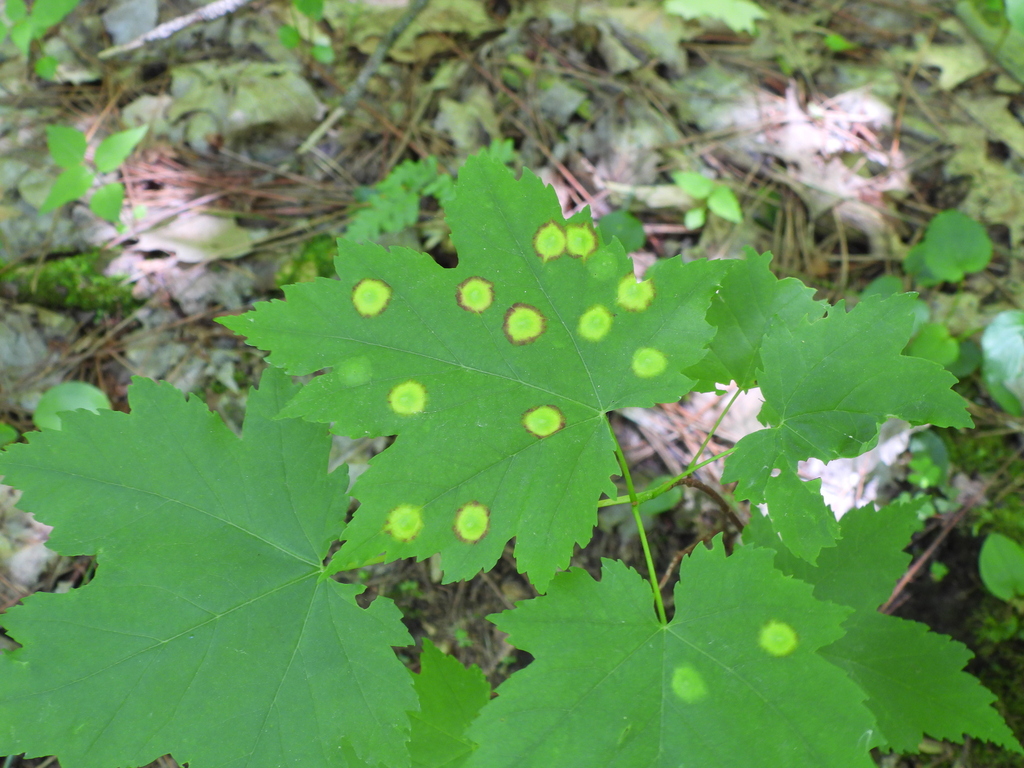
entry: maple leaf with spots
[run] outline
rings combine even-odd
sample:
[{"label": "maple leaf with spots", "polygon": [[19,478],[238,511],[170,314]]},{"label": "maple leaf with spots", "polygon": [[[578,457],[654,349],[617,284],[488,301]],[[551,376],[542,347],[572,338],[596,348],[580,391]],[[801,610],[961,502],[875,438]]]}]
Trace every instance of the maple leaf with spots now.
[{"label": "maple leaf with spots", "polygon": [[251,313],[221,321],[270,353],[270,361],[295,376],[330,370],[311,381],[281,414],[331,424],[334,431],[351,437],[397,435],[393,445],[374,459],[351,492],[362,503],[347,529],[336,567],[342,569],[378,558],[427,557],[440,552],[446,581],[460,580],[492,566],[513,536],[518,565],[542,591],[558,569],[567,566],[574,545],[589,542],[601,493],[616,494],[610,477],[619,471],[606,414],[613,409],[677,401],[694,383],[680,371],[699,362],[714,332],[704,319],[710,299],[727,265],[719,262],[668,260],[657,263],[639,283],[619,242],[604,242],[585,212],[564,220],[555,194],[527,170],[518,181],[500,162],[484,157],[469,158],[445,214],[458,252],[458,266],[447,270],[419,251],[339,241],[338,278],[285,287],[286,300],[261,304]]}]

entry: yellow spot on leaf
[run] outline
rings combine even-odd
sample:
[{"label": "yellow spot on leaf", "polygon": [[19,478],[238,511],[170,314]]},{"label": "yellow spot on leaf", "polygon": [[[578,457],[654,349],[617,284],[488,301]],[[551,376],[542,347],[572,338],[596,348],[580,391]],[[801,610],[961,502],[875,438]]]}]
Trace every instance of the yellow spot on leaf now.
[{"label": "yellow spot on leaf", "polygon": [[619,306],[630,312],[640,312],[646,310],[653,300],[655,293],[653,282],[649,280],[637,283],[632,273],[623,277],[619,282],[616,301]]},{"label": "yellow spot on leaf", "polygon": [[636,350],[633,356],[632,365],[632,370],[638,377],[645,378],[651,378],[659,375],[665,371],[667,364],[666,356],[658,350],[653,348],[645,347]]},{"label": "yellow spot on leaf", "polygon": [[542,260],[546,262],[559,257],[564,253],[566,246],[566,235],[561,226],[552,221],[541,226],[535,234],[533,242],[535,250]]},{"label": "yellow spot on leaf", "polygon": [[701,700],[709,694],[705,681],[698,671],[692,665],[680,665],[674,669],[671,682],[672,691],[685,703],[691,704]]},{"label": "yellow spot on leaf", "polygon": [[539,438],[547,437],[562,429],[565,425],[565,418],[561,411],[554,406],[544,405],[530,409],[523,414],[522,421],[523,425],[530,433]]},{"label": "yellow spot on leaf", "polygon": [[402,504],[389,511],[383,530],[397,540],[403,542],[410,542],[419,534],[423,527],[422,507],[409,504]]},{"label": "yellow spot on leaf", "polygon": [[367,357],[360,355],[345,359],[336,369],[339,378],[346,387],[357,387],[370,381],[372,377],[372,365],[370,361]]},{"label": "yellow spot on leaf", "polygon": [[370,318],[381,314],[387,307],[393,291],[390,286],[382,280],[371,278],[364,278],[355,285],[352,291],[352,301],[358,313],[364,317]]},{"label": "yellow spot on leaf", "polygon": [[758,639],[758,643],[763,650],[772,655],[778,657],[789,655],[798,647],[799,641],[796,631],[788,624],[777,620],[771,620],[761,628]]},{"label": "yellow spot on leaf", "polygon": [[597,238],[592,226],[588,224],[569,224],[566,229],[566,248],[570,256],[577,258],[587,258],[597,249]]},{"label": "yellow spot on leaf", "polygon": [[587,270],[594,279],[602,281],[609,280],[615,277],[618,271],[616,260],[610,252],[604,250],[594,255],[586,260]]},{"label": "yellow spot on leaf", "polygon": [[400,415],[412,415],[422,412],[425,408],[427,400],[427,393],[425,387],[420,383],[414,380],[408,380],[393,387],[388,396],[388,404],[393,411]]},{"label": "yellow spot on leaf", "polygon": [[510,342],[515,345],[524,345],[536,341],[543,333],[546,327],[546,319],[539,310],[532,306],[516,302],[506,313],[503,325],[503,331]]},{"label": "yellow spot on leaf", "polygon": [[492,282],[480,277],[470,277],[457,286],[456,296],[458,305],[463,309],[475,313],[481,313],[492,305],[494,298],[494,290]]},{"label": "yellow spot on leaf", "polygon": [[602,305],[595,305],[587,310],[581,315],[578,325],[577,332],[584,339],[596,342],[604,338],[610,330],[613,322],[613,315],[611,311]]},{"label": "yellow spot on leaf", "polygon": [[471,501],[460,507],[456,514],[453,528],[457,537],[465,543],[477,543],[485,536],[489,528],[489,509],[484,505],[475,501]]}]

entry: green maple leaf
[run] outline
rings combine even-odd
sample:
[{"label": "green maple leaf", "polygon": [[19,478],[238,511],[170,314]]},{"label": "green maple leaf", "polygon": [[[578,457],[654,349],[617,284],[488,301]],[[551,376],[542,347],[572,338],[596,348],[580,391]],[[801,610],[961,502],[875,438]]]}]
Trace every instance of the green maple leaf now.
[{"label": "green maple leaf", "polygon": [[741,390],[756,386],[758,371],[762,366],[760,352],[761,346],[773,323],[794,324],[809,316],[819,318],[825,313],[826,302],[813,300],[814,290],[795,278],[777,279],[768,269],[772,253],[759,254],[747,247],[744,261],[732,261],[708,310],[707,319],[717,330],[706,357],[686,373],[698,380],[697,389],[710,392],[719,383],[735,382]]},{"label": "green maple leaf", "polygon": [[326,473],[330,440],[316,425],[271,419],[296,390],[279,371],[267,370],[259,391],[251,394],[241,440],[195,398],[187,403],[172,386],[139,379],[130,388],[131,413],[62,413],[63,430],[33,434],[28,445],[13,445],[0,458],[0,474],[24,491],[22,506],[54,526],[51,545],[67,554],[98,553],[98,573],[88,585],[64,595],[38,593],[4,615],[5,630],[25,647],[0,655],[0,753],[57,754],[66,768],[144,765],[167,753],[194,767],[346,766],[356,756],[407,766],[408,710],[417,706],[411,678],[389,646],[409,644],[396,607],[379,597],[364,611],[354,601],[362,587],[325,580],[322,560],[342,528],[346,505],[346,472]]},{"label": "green maple leaf", "polygon": [[682,565],[675,593],[675,618],[661,626],[652,610],[649,585],[636,573],[617,561],[604,560],[600,583],[578,568],[556,576],[547,595],[493,618],[515,646],[531,652],[536,660],[503,684],[468,732],[479,745],[466,768],[636,766],[715,768],[750,764],[754,753],[757,765],[793,768],[870,768],[872,716],[862,705],[863,693],[840,671],[815,652],[842,635],[841,623],[850,610],[814,599],[810,586],[774,570],[771,550],[745,546],[726,561],[720,540],[712,551],[698,547]]},{"label": "green maple leaf", "polygon": [[600,493],[616,494],[610,475],[619,472],[605,413],[619,407],[677,401],[694,383],[679,371],[699,361],[713,332],[704,317],[724,263],[666,260],[654,266],[639,284],[619,242],[603,243],[585,213],[564,221],[555,194],[527,170],[518,182],[500,162],[479,155],[466,162],[446,214],[459,255],[458,267],[443,270],[425,253],[340,241],[336,267],[340,278],[285,287],[286,301],[263,303],[254,312],[222,322],[271,354],[271,362],[298,376],[330,367],[332,372],[313,379],[282,413],[333,424],[333,431],[351,436],[398,434],[394,445],[374,459],[351,492],[362,504],[346,531],[337,567],[355,566],[384,554],[388,558],[442,556],[446,582],[469,577],[492,566],[513,536],[518,565],[542,591],[557,568],[567,566],[574,544],[590,541]]},{"label": "green maple leaf", "polygon": [[870,506],[850,511],[842,518],[842,537],[834,548],[821,551],[816,568],[785,549],[762,517],[756,516],[744,533],[745,540],[776,549],[775,566],[813,585],[815,597],[856,609],[845,624],[846,634],[820,653],[844,671],[869,695],[866,705],[875,716],[884,745],[899,752],[917,751],[924,735],[961,742],[965,733],[1000,744],[1015,752],[1023,751],[1010,730],[991,706],[996,697],[962,669],[973,656],[965,646],[944,635],[932,633],[925,625],[876,612],[908,565],[911,556],[902,551],[913,532],[921,526],[916,515],[923,502],[890,505],[876,512]]},{"label": "green maple leaf", "polygon": [[455,658],[445,655],[425,638],[423,651],[420,657],[421,673],[413,677],[420,704],[419,711],[410,713],[412,732],[409,746],[413,768],[460,768],[476,745],[465,736],[467,728],[490,698],[491,687],[477,666],[467,668]]},{"label": "green maple leaf", "polygon": [[917,424],[971,427],[963,398],[949,388],[957,379],[929,360],[901,355],[912,330],[914,295],[902,294],[882,300],[866,299],[848,312],[841,301],[821,319],[780,320],[772,324],[759,349],[763,370],[756,375],[765,402],[758,419],[769,428],[745,436],[727,461],[723,481],[738,481],[735,496],[757,503],[767,502],[776,529],[789,549],[813,564],[821,548],[833,546],[839,528],[820,496],[820,481],[801,482],[796,474],[797,461],[813,457],[826,461],[859,455],[875,445],[881,423],[892,416]]}]

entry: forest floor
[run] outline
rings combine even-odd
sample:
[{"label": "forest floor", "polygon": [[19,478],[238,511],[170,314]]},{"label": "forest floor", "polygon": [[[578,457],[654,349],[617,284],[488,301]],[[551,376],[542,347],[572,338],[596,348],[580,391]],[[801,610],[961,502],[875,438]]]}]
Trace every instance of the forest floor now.
[{"label": "forest floor", "polygon": [[[871,283],[887,275],[923,297],[925,320],[944,325],[956,341],[975,341],[996,314],[1024,306],[1024,49],[995,43],[971,5],[880,0],[763,0],[764,18],[747,32],[743,20],[683,19],[652,0],[432,0],[395,42],[350,109],[332,122],[328,119],[381,39],[404,12],[403,2],[324,2],[322,19],[310,22],[284,0],[257,0],[234,13],[120,55],[101,58],[99,52],[197,7],[183,0],[85,1],[34,50],[58,61],[55,80],[41,80],[8,40],[0,51],[0,416],[18,434],[33,430],[32,412],[44,391],[64,380],[96,384],[121,411],[132,375],[163,379],[201,398],[236,430],[264,357],[213,320],[279,294],[282,284],[331,274],[332,238],[348,234],[427,251],[442,265],[455,259],[436,197],[467,156],[488,146],[555,187],[567,215],[588,206],[596,219],[614,214],[639,270],[659,258],[738,258],[746,247],[773,251],[776,275],[798,277],[829,300],[854,302]],[[990,399],[976,371],[965,370],[958,388],[970,402],[975,430],[915,433],[894,424],[885,456],[804,472],[821,477],[834,508],[926,493],[934,513],[912,546],[913,571],[894,593],[891,610],[957,637],[978,654],[970,669],[999,695],[1010,726],[1024,739],[1024,627],[1013,607],[987,594],[976,571],[981,535],[995,530],[1024,543],[1024,424]],[[465,583],[442,585],[432,560],[365,568],[354,577],[399,603],[412,633],[483,669],[494,684],[529,661],[483,618],[535,593],[515,569],[510,548],[494,570]],[[126,213],[118,229],[76,201],[44,215],[36,212],[58,172],[47,150],[45,127],[74,126],[92,138],[142,124],[150,128],[139,150],[103,181],[120,179],[126,186]],[[686,465],[714,422],[718,399],[704,395],[654,409],[627,409],[612,420],[637,476],[649,483]],[[64,591],[89,580],[93,558],[58,556],[45,548],[47,528],[18,512],[11,492],[0,497],[0,611],[38,590]],[[955,208],[982,223],[995,247],[989,267],[954,283],[922,287],[904,273],[903,261],[936,213]],[[647,518],[656,562],[669,574],[683,552],[721,525],[714,501],[691,489]],[[884,766],[1021,766],[1020,758],[971,741],[963,745],[929,741],[917,757],[879,756]],[[603,510],[594,539],[573,563],[592,568],[606,555],[643,566],[635,525],[615,507]],[[733,190],[739,216],[706,208],[672,174],[700,173]],[[388,439],[338,439],[334,457],[357,473]],[[754,396],[715,435],[722,448],[758,427]],[[721,467],[709,465],[702,481],[720,489]]]}]

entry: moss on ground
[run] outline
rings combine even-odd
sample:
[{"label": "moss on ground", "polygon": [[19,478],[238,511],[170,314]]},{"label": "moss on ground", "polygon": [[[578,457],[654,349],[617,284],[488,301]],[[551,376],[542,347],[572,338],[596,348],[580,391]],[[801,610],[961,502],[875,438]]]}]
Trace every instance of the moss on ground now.
[{"label": "moss on ground", "polygon": [[102,271],[104,256],[99,250],[86,253],[56,258],[37,264],[26,264],[13,267],[0,280],[14,287],[18,301],[35,304],[53,309],[77,309],[95,311],[108,314],[136,307],[140,303],[132,297],[131,288],[121,277],[105,276]]}]

